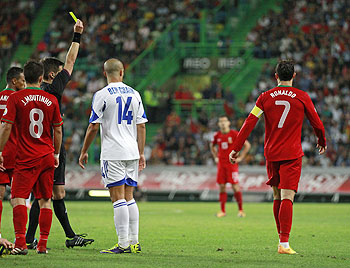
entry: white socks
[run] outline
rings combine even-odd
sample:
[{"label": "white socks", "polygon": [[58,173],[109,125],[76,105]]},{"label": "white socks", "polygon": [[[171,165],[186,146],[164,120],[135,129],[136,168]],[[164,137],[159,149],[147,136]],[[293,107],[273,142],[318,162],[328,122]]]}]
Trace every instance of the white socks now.
[{"label": "white socks", "polygon": [[114,211],[114,217],[115,227],[117,232],[118,238],[118,245],[123,248],[127,248],[129,245],[128,232],[129,234],[129,211],[127,205],[127,203],[125,199],[121,199],[113,203]]},{"label": "white socks", "polygon": [[139,223],[139,212],[138,207],[134,199],[131,200],[127,202],[127,203],[129,214],[129,240],[131,245],[134,245],[138,243]]},{"label": "white socks", "polygon": [[284,247],[285,248],[289,248],[289,242],[280,242],[280,245]]}]

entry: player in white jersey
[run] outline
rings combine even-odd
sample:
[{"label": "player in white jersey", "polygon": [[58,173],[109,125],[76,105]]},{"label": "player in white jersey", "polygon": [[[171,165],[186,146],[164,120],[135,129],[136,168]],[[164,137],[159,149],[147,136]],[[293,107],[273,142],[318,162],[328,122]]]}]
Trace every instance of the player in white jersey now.
[{"label": "player in white jersey", "polygon": [[139,171],[145,168],[146,164],[144,155],[145,137],[146,130],[144,124],[148,121],[144,109],[140,95],[137,91],[122,82],[124,74],[123,64],[118,59],[109,59],[104,64],[104,74],[107,78],[108,85],[95,93],[92,103],[92,110],[90,119],[79,161],[79,164],[83,169],[88,159],[88,150],[100,127],[101,141],[101,173],[104,184],[109,190],[114,209],[114,220],[119,242],[113,247],[109,249],[100,251],[102,253],[118,254],[121,253],[137,253],[142,251],[138,240],[139,222],[139,213],[137,205],[133,197],[133,191],[137,184]]}]

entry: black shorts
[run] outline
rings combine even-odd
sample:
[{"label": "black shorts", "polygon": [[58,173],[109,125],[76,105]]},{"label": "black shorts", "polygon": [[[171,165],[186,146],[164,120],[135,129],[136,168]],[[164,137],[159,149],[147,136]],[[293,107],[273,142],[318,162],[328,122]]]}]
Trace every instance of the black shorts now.
[{"label": "black shorts", "polygon": [[65,185],[65,173],[66,157],[66,153],[63,142],[62,144],[59,158],[59,164],[58,168],[55,169],[54,174],[54,185]]}]

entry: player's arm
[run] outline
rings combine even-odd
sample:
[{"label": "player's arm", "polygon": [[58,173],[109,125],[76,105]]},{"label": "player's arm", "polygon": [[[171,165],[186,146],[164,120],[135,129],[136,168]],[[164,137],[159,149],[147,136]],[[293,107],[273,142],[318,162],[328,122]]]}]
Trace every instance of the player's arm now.
[{"label": "player's arm", "polygon": [[146,166],[146,162],[144,154],[144,150],[146,137],[146,128],[145,123],[141,123],[143,124],[137,124],[137,140],[140,157],[139,162],[139,171],[143,170]]},{"label": "player's arm", "polygon": [[84,163],[85,164],[87,164],[88,160],[88,150],[96,136],[99,129],[100,125],[99,123],[90,123],[86,132],[83,145],[79,159],[79,164],[81,168],[85,169]]},{"label": "player's arm", "polygon": [[74,35],[72,43],[70,47],[66,56],[66,58],[64,68],[71,76],[73,69],[78,54],[80,43],[81,34],[83,33],[83,29],[84,29],[82,21],[78,19],[75,25],[74,26]]},{"label": "player's arm", "polygon": [[317,146],[316,146],[319,150],[319,154],[321,154],[325,153],[326,149],[327,149],[326,142],[324,125],[323,124],[319,117],[312,101],[308,94],[306,94],[305,109],[306,115],[310,123],[313,128],[316,135],[318,139]]},{"label": "player's arm", "polygon": [[261,98],[260,96],[256,104],[245,121],[238,134],[233,145],[233,150],[230,154],[229,158],[231,163],[236,163],[238,158],[239,152],[242,148],[245,142],[254,128],[259,119],[263,113],[261,106],[257,103],[261,102]]},{"label": "player's arm", "polygon": [[59,155],[62,143],[62,127],[61,125],[57,127],[54,127],[54,147],[55,163],[55,167],[56,169],[59,165]]},{"label": "player's arm", "polygon": [[212,142],[210,144],[210,150],[216,164],[217,162],[218,164],[218,158],[217,154],[218,154],[216,145]]},{"label": "player's arm", "polygon": [[5,169],[3,165],[3,158],[2,153],[4,149],[5,145],[9,138],[11,133],[12,128],[12,124],[10,123],[5,122],[1,124],[0,129],[0,170],[2,171],[6,170]]},{"label": "player's arm", "polygon": [[244,159],[248,153],[251,147],[251,145],[249,141],[247,140],[244,142],[243,149],[240,154],[236,161],[238,163],[239,163],[244,160]]}]

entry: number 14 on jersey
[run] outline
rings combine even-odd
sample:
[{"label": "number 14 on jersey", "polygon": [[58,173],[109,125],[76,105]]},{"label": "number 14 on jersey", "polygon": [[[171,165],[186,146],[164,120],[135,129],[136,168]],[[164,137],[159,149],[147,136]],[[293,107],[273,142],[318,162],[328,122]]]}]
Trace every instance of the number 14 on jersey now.
[{"label": "number 14 on jersey", "polygon": [[133,119],[132,111],[129,111],[130,106],[132,99],[132,97],[128,97],[124,106],[123,108],[123,100],[121,96],[120,96],[116,98],[116,102],[118,107],[118,124],[122,124],[122,120],[126,120],[128,125],[130,125]]}]

